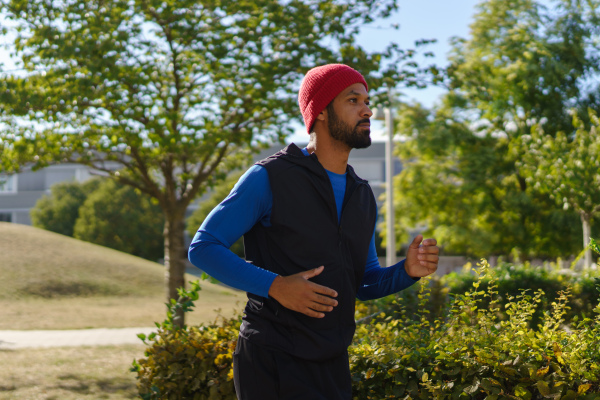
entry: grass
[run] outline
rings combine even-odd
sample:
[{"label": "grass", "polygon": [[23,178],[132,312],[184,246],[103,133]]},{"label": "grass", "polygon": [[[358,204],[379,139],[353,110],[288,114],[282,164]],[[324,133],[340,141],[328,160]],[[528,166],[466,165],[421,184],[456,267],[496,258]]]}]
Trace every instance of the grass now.
[{"label": "grass", "polygon": [[[164,279],[164,269],[162,265],[107,248],[29,226],[0,222],[0,329],[69,329],[153,326],[155,322],[163,320],[165,316]],[[187,315],[189,324],[213,321],[217,314],[216,309],[221,309],[224,316],[230,316],[236,310],[240,311],[245,297],[243,293],[218,285],[202,282],[202,291],[195,310]],[[194,276],[188,275],[187,281],[196,280]]]},{"label": "grass", "polygon": [[[165,318],[164,269],[162,265],[107,248],[28,226],[0,222],[0,330],[69,329],[134,327],[152,326]],[[142,358],[145,347],[140,340],[139,345],[0,350],[0,400],[25,399],[65,400],[108,399],[120,400],[137,398],[135,373],[129,372],[133,358]],[[186,315],[188,325],[213,322],[221,308],[223,315],[228,316],[241,309],[245,296],[242,292],[202,281],[202,291],[195,310]],[[188,274],[187,281],[197,279]]]},{"label": "grass", "polygon": [[108,399],[119,400],[136,398],[137,394],[135,374],[129,371],[133,359],[142,357],[144,347],[140,345],[123,345],[119,346],[73,347],[42,349],[0,350],[0,400],[29,399],[60,400]]}]

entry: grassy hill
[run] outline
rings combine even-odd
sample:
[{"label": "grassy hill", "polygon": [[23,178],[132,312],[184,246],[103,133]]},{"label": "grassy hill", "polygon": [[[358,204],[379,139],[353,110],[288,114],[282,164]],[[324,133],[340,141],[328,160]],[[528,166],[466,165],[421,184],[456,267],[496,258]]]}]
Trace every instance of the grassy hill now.
[{"label": "grassy hill", "polygon": [[[114,250],[29,226],[0,222],[0,329],[61,329],[97,327],[152,326],[154,322],[164,319],[164,270],[162,265]],[[227,314],[242,307],[238,303],[245,298],[244,294],[221,286],[203,282],[197,310],[190,314],[189,322],[207,322],[217,315],[216,308],[220,308]],[[194,280],[194,276],[188,276],[188,281]]]}]

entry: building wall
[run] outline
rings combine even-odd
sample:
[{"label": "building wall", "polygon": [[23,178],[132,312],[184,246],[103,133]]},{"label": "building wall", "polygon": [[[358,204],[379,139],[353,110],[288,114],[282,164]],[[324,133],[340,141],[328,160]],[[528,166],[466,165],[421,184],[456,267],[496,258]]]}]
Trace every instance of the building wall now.
[{"label": "building wall", "polygon": [[90,178],[92,175],[87,167],[75,164],[63,164],[48,167],[37,171],[26,171],[7,177],[5,176],[1,178],[4,184],[0,186],[0,221],[31,225],[30,210],[34,207],[36,202],[44,195],[50,193],[50,188],[53,184],[66,181],[77,181],[82,182]]}]

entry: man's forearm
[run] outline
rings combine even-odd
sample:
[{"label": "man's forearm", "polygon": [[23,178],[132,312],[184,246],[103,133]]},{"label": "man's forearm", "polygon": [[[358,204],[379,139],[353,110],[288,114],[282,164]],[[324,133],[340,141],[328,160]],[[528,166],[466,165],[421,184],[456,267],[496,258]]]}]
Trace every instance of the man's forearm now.
[{"label": "man's forearm", "polygon": [[274,273],[258,267],[242,259],[230,251],[227,247],[205,233],[204,235],[197,235],[190,247],[188,257],[191,263],[205,272],[212,277],[229,286],[261,296],[268,297],[269,288],[277,275]]}]

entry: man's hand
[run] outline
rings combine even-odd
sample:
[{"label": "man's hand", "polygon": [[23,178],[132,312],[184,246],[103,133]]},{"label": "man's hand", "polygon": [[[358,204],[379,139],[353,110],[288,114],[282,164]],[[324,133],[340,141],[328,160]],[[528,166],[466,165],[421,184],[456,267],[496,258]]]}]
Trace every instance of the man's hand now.
[{"label": "man's hand", "polygon": [[289,309],[300,312],[310,317],[321,318],[325,316],[324,312],[332,311],[334,307],[339,303],[330,297],[337,297],[337,291],[310,281],[308,280],[318,275],[324,270],[324,265],[314,269],[285,277],[277,276],[273,282],[269,290],[269,296],[277,300],[280,304]]},{"label": "man's hand", "polygon": [[435,272],[437,269],[439,258],[439,248],[435,239],[429,239],[423,240],[423,235],[417,235],[408,248],[405,264],[405,269],[408,275],[414,278],[418,278],[427,276]]}]

